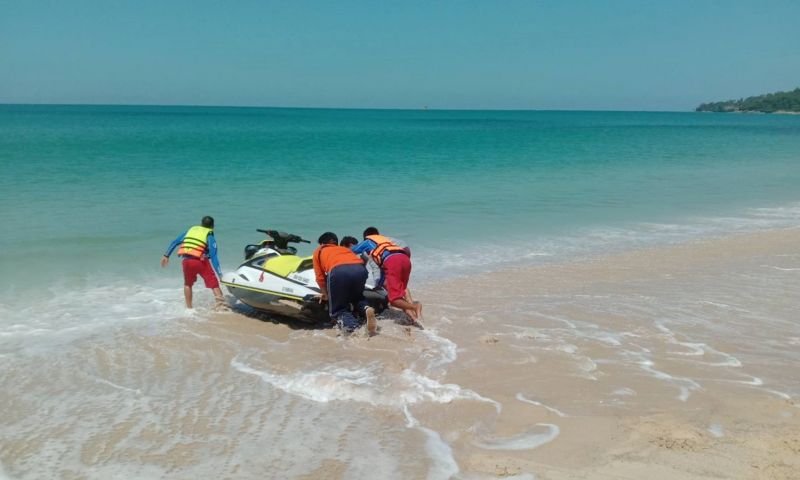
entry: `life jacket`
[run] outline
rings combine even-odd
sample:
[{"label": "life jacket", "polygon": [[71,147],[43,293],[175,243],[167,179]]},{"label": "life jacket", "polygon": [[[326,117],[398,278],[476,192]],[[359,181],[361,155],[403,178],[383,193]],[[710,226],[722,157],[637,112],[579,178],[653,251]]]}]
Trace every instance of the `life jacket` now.
[{"label": "life jacket", "polygon": [[[347,264],[362,264],[361,258],[352,252],[349,248],[340,246],[333,244],[323,244],[314,252],[313,259],[326,276],[337,266]],[[333,247],[334,251],[325,252],[323,250]],[[325,261],[323,265],[323,252],[326,256]]]},{"label": "life jacket", "polygon": [[188,256],[198,258],[202,258],[207,253],[208,249],[207,239],[209,235],[213,233],[213,229],[200,226],[193,226],[188,230],[178,251],[178,256]]},{"label": "life jacket", "polygon": [[376,242],[376,248],[371,251],[370,255],[373,260],[378,266],[382,266],[384,253],[389,252],[390,254],[395,253],[402,253],[407,254],[406,248],[396,245],[390,238],[380,235],[370,235],[365,238]]}]

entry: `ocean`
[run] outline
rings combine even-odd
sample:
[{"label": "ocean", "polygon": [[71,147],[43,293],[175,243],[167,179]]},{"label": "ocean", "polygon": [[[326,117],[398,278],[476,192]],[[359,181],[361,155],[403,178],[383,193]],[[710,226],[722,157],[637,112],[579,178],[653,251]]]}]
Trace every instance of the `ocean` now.
[{"label": "ocean", "polygon": [[625,247],[632,241],[664,242],[683,232],[725,231],[763,226],[764,221],[796,221],[799,179],[800,119],[791,116],[719,115],[687,113],[410,111],[168,107],[15,106],[0,106],[0,161],[2,165],[2,277],[18,290],[43,278],[24,274],[33,267],[48,267],[52,280],[87,282],[104,275],[147,282],[160,273],[151,266],[171,239],[205,215],[215,216],[223,267],[236,268],[244,245],[262,238],[255,228],[276,228],[314,239],[325,230],[357,236],[371,224],[411,243],[426,260],[417,262],[426,275],[446,275],[449,267],[464,273],[532,254],[557,255]]},{"label": "ocean", "polygon": [[[640,252],[666,252],[694,243],[776,231],[800,225],[800,116],[633,112],[360,110],[199,107],[0,105],[0,354],[3,378],[0,478],[242,478],[299,477],[325,471],[338,478],[495,478],[473,462],[476,448],[485,452],[534,450],[566,432],[553,421],[540,421],[521,434],[501,413],[511,408],[462,371],[462,358],[505,337],[542,340],[541,345],[515,345],[508,364],[536,366],[550,352],[576,363],[577,378],[587,379],[605,365],[630,365],[677,391],[667,397],[681,405],[704,388],[706,373],[667,374],[653,365],[659,349],[640,338],[637,351],[623,348],[633,335],[648,335],[685,349],[683,358],[716,356],[709,363],[741,370],[747,349],[754,364],[796,365],[800,332],[791,321],[796,304],[787,286],[797,285],[794,263],[765,272],[754,259],[751,282],[686,280],[678,290],[620,282],[615,293],[590,302],[569,295],[599,295],[596,287],[539,297],[533,289],[506,296],[503,282],[529,282],[508,273],[528,269],[583,285],[588,277],[565,271],[572,263]],[[214,216],[223,272],[237,268],[245,245],[262,239],[256,228],[285,230],[313,241],[300,251],[308,255],[322,231],[359,237],[367,225],[408,242],[414,253],[413,287],[425,304],[428,329],[410,334],[392,323],[371,341],[342,341],[333,331],[297,330],[236,314],[212,314],[210,294],[196,288],[197,311],[184,310],[178,261],[165,270],[157,264],[170,241],[205,215]],[[736,328],[719,335],[719,317],[679,305],[682,295],[701,291],[724,297],[744,329],[762,321],[775,333],[764,341],[790,342],[761,351],[736,344]],[[800,394],[798,383],[778,376],[763,388],[790,402]],[[628,322],[599,336],[592,308]],[[616,352],[593,358],[574,338],[592,338]],[[509,390],[513,402],[541,405],[543,393]],[[469,286],[494,278],[492,298],[477,298]],[[770,374],[751,373],[735,380],[761,387]],[[630,386],[617,385],[616,402],[633,395]],[[721,279],[745,270],[714,266]],[[545,322],[560,335],[529,332]],[[597,413],[598,402],[567,406]],[[521,465],[518,476],[541,474]],[[568,329],[574,341],[562,339],[564,324]],[[457,330],[461,311],[467,328]],[[455,403],[471,404],[454,414]]]}]

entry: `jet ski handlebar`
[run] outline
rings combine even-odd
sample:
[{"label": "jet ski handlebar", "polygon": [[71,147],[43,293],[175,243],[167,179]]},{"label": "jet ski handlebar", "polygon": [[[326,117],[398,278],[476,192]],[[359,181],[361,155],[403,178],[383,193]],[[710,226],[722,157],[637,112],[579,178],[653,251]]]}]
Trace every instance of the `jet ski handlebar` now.
[{"label": "jet ski handlebar", "polygon": [[273,230],[256,229],[256,231],[263,233],[272,238],[277,248],[285,249],[288,247],[288,243],[310,243],[310,241],[301,238],[301,237],[294,234]]}]

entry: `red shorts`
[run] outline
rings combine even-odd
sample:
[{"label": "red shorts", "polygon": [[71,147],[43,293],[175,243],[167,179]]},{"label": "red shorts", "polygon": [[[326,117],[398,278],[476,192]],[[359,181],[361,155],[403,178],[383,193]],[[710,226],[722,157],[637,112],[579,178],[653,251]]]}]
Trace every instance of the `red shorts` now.
[{"label": "red shorts", "polygon": [[390,255],[384,262],[383,265],[385,272],[385,286],[388,293],[388,298],[389,302],[403,298],[406,294],[407,287],[411,271],[411,263],[408,255],[400,253]]},{"label": "red shorts", "polygon": [[203,260],[191,257],[184,257],[182,264],[184,276],[184,285],[192,287],[195,282],[198,275],[200,275],[203,279],[207,288],[219,288],[219,283],[210,261],[206,259]]}]

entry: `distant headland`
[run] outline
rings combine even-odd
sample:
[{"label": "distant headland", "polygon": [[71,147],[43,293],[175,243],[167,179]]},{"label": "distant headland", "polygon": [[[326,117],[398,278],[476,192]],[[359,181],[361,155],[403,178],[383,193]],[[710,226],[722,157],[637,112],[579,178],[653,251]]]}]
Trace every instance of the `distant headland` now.
[{"label": "distant headland", "polygon": [[753,113],[773,113],[800,114],[800,87],[792,91],[771,93],[762,95],[749,97],[744,99],[705,103],[701,104],[695,110],[699,112],[730,112]]}]

